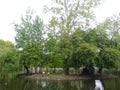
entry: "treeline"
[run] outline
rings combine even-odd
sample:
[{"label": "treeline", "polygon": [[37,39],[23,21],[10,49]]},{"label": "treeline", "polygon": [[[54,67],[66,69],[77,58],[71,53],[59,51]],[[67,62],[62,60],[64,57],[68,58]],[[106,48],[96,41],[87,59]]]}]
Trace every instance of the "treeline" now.
[{"label": "treeline", "polygon": [[11,73],[15,71],[18,71],[19,69],[19,61],[17,55],[16,48],[15,48],[13,43],[9,41],[0,40],[0,72],[1,78],[6,75],[6,74]]},{"label": "treeline", "polygon": [[[120,26],[119,28],[120,22],[119,23],[120,17],[119,19],[120,15],[118,15],[108,18],[102,23],[96,24],[93,9],[94,8],[101,2],[97,0],[55,0],[53,7],[46,7],[45,6],[44,11],[46,11],[46,14],[52,13],[52,16],[48,24],[44,24],[41,18],[38,16],[33,17],[33,11],[29,9],[26,11],[26,15],[21,17],[21,23],[17,24],[17,23],[14,24],[16,33],[15,41],[15,46],[12,51],[11,49],[12,54],[10,54],[11,61],[12,65],[6,64],[9,70],[20,70],[21,66],[25,68],[27,73],[30,74],[29,67],[34,67],[36,68],[35,72],[37,69],[37,67],[42,67],[53,68],[60,67],[64,68],[65,74],[69,74],[69,68],[73,66],[78,73],[80,67],[84,67],[83,70],[83,74],[94,74],[94,67],[99,67],[99,73],[102,73],[102,69],[104,68],[111,69],[115,69],[117,70],[120,66]],[[0,59],[1,62],[5,61],[7,64],[6,60],[9,56],[8,57],[6,53],[6,59],[4,58]],[[2,67],[6,67],[4,62],[4,64],[0,63]],[[6,47],[8,46],[3,46]]]}]

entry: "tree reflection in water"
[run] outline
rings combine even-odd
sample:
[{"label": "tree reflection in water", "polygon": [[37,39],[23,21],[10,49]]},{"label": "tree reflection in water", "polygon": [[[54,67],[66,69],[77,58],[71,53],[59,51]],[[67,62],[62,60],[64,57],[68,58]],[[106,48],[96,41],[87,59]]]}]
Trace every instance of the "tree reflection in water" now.
[{"label": "tree reflection in water", "polygon": [[14,78],[12,79],[4,80],[0,80],[0,90],[120,90],[119,88],[120,82],[120,78],[114,79],[107,79],[100,81],[102,80],[86,80],[70,81],[55,81],[39,80],[29,80],[18,78]]},{"label": "tree reflection in water", "polygon": [[95,80],[95,90],[104,90],[102,83],[100,80]]}]

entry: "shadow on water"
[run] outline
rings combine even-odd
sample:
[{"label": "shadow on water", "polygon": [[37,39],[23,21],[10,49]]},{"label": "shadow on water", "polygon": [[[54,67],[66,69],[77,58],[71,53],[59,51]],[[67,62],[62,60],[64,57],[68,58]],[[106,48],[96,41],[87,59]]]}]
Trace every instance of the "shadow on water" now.
[{"label": "shadow on water", "polygon": [[19,78],[12,78],[14,79],[6,80],[1,80],[0,78],[0,90],[119,90],[120,80],[120,78],[116,79],[96,80],[88,80],[72,81],[49,81],[33,80],[27,80]]},{"label": "shadow on water", "polygon": [[[2,86],[0,86],[0,90],[93,90],[94,86],[94,85],[93,81],[47,81],[33,80],[16,79],[13,79],[8,82],[7,83],[9,84]],[[91,82],[93,83],[90,83]],[[88,89],[89,88],[91,89]]]}]

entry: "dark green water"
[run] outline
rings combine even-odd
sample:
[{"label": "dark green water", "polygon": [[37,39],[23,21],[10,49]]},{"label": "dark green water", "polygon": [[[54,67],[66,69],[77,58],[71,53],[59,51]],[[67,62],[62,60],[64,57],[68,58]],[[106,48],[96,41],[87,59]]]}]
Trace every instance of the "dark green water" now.
[{"label": "dark green water", "polygon": [[[32,80],[16,79],[18,78],[9,80],[0,80],[0,90],[120,90],[120,78],[115,79],[101,80],[88,80],[72,81],[48,81]],[[98,89],[99,87],[103,89]]]}]

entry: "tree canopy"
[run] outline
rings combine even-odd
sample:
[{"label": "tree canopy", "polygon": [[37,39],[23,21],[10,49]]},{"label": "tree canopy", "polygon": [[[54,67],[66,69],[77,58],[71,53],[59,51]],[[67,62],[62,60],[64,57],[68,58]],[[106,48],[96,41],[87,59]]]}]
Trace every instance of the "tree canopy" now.
[{"label": "tree canopy", "polygon": [[[35,19],[33,16],[32,10],[27,9],[26,15],[21,18],[21,23],[19,24],[14,24],[16,32],[17,33],[15,38],[16,42],[16,48],[18,51],[21,47],[23,51],[19,51],[20,58],[20,62],[24,67],[26,70],[28,74],[29,72],[29,67],[49,67],[53,68],[60,67],[64,68],[65,74],[69,74],[69,68],[71,67],[75,67],[73,68],[78,69],[81,67],[86,67],[90,69],[95,68],[93,67],[106,68],[108,69],[113,68],[119,68],[120,62],[119,58],[120,48],[120,41],[119,36],[120,38],[119,25],[120,25],[119,20],[119,15],[106,19],[106,21],[102,23],[96,24],[95,23],[95,18],[93,10],[96,6],[100,4],[100,0],[53,0],[54,2],[52,7],[48,7],[46,6],[44,10],[47,11],[46,13],[52,12],[52,16],[47,25],[44,24],[42,20],[39,16],[35,16]],[[93,28],[92,26],[94,22],[95,26]]]},{"label": "tree canopy", "polygon": [[16,57],[17,57],[16,49],[15,48],[12,42],[8,41],[0,40],[0,73],[6,73],[11,72],[18,71],[19,67],[19,62]]}]

